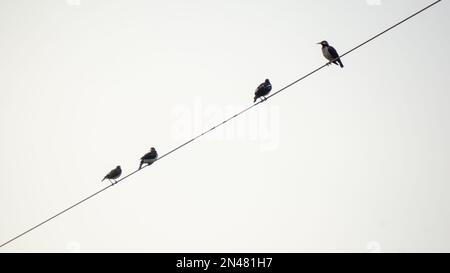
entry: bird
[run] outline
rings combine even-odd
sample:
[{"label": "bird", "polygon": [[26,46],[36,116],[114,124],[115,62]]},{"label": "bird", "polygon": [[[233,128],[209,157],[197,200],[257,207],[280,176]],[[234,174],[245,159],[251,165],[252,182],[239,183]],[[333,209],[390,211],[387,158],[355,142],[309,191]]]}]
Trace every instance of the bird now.
[{"label": "bird", "polygon": [[261,83],[257,88],[255,92],[254,102],[256,102],[257,99],[263,96],[262,101],[268,100],[267,99],[265,96],[269,94],[272,88],[272,86],[268,78],[267,80],[266,78],[265,82]]},{"label": "bird", "polygon": [[122,173],[122,170],[120,166],[117,166],[117,167],[109,172],[102,180],[103,182],[106,179],[110,180],[114,180],[116,182],[114,183],[110,181],[112,185],[116,183],[117,183],[116,179],[120,177]]},{"label": "bird", "polygon": [[323,56],[331,62],[332,60],[334,64],[339,65],[342,69],[344,66],[342,62],[339,57],[339,55],[335,49],[331,46],[329,45],[327,41],[323,40],[325,41],[323,41],[319,43],[316,43],[322,45],[322,50]]},{"label": "bird", "polygon": [[145,155],[141,157],[141,161],[139,167],[139,169],[141,169],[143,164],[148,164],[148,166],[150,165],[157,160],[158,156],[158,154],[155,148],[153,147],[149,150],[151,151],[145,154]]}]

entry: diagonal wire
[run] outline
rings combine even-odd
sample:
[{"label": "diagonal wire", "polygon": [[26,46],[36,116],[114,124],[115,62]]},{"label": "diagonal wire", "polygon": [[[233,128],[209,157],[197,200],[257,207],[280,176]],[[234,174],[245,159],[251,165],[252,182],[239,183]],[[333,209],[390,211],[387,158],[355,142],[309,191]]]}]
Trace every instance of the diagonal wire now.
[{"label": "diagonal wire", "polygon": [[[394,28],[405,22],[442,1],[443,0],[437,0],[422,9],[407,17],[399,22],[379,33],[369,39],[347,51],[339,57],[317,68],[305,75],[278,90],[266,98],[268,99],[278,94],[302,80],[308,77],[322,69],[327,66],[334,61],[345,56],[382,35]],[[185,146],[222,125],[246,112],[264,102],[261,100],[256,103],[251,105],[225,120],[178,146],[161,156],[155,161],[160,160]],[[34,226],[20,234],[0,245],[0,248],[8,244],[57,217],[62,214],[82,203],[99,194],[114,185],[111,184],[78,202],[65,209],[42,222]],[[127,175],[116,181],[115,185],[140,171],[150,165],[146,165],[140,169],[135,170]]]}]

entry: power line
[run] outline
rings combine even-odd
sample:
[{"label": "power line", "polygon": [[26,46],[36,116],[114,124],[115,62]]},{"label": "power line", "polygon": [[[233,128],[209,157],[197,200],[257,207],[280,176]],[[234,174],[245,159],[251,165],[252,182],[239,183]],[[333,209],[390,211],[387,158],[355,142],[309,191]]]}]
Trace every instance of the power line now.
[{"label": "power line", "polygon": [[[442,0],[438,0],[411,15],[397,23],[360,44],[354,47],[338,57],[331,61],[319,67],[273,93],[266,98],[268,99],[276,95],[297,83],[322,69],[327,66],[334,61],[345,56],[364,45],[368,43],[387,32],[419,14],[435,5]],[[0,245],[0,248],[8,244],[30,232],[55,218],[82,203],[99,194],[114,185],[111,184],[65,209],[42,222],[38,224]],[[237,117],[255,107],[261,103],[261,100],[256,103],[242,110],[236,114],[198,135],[178,146],[170,151],[159,157],[156,161],[160,160],[165,157],[178,150],[199,138],[208,133],[219,127],[229,121]],[[124,180],[140,171],[150,165],[147,165],[142,168],[134,171],[116,181],[116,184]]]}]

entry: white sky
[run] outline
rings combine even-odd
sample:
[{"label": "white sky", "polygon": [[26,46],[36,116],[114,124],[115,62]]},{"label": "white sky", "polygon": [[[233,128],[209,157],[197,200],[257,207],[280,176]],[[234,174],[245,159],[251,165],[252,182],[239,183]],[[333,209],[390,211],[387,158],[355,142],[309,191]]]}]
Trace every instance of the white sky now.
[{"label": "white sky", "polygon": [[[147,251],[450,251],[450,167],[450,147],[448,53],[449,4],[443,2],[344,58],[344,70],[334,65],[324,69],[228,124],[3,248],[0,251]],[[198,133],[252,103],[254,88],[268,77],[276,90],[324,63],[318,42],[325,39],[341,53],[432,2],[428,1],[353,0],[349,1],[243,0],[203,1],[48,0],[38,1],[0,0],[0,242],[3,242],[107,185],[101,178],[119,163],[125,174],[135,170],[141,156],[153,146],[163,154]]]}]

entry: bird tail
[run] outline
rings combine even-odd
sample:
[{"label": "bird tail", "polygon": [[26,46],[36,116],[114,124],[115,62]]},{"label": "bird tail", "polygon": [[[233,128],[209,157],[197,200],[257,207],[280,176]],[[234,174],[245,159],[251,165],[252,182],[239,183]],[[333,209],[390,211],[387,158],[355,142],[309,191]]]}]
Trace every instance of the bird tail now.
[{"label": "bird tail", "polygon": [[107,177],[106,176],[100,181],[103,182]]},{"label": "bird tail", "polygon": [[141,161],[139,166],[139,170],[142,168],[143,162]]},{"label": "bird tail", "polygon": [[256,102],[257,98],[257,96],[255,96],[254,99],[254,104]]},{"label": "bird tail", "polygon": [[344,66],[341,60],[339,59],[337,60],[341,68],[345,67]]}]

